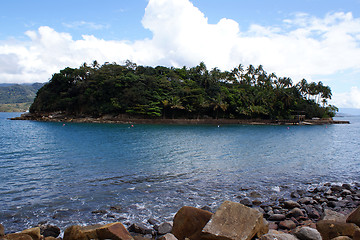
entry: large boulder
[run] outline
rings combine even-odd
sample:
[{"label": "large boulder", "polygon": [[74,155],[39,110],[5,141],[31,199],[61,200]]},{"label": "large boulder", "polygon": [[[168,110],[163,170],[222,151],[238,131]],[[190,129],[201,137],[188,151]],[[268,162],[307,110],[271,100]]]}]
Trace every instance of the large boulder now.
[{"label": "large boulder", "polygon": [[357,225],[358,226],[360,226],[360,207],[359,207],[356,209],[347,217],[346,222],[351,223],[353,223]]},{"label": "large boulder", "polygon": [[81,229],[81,227],[76,225],[74,225],[69,227],[65,229],[63,240],[86,240],[88,239],[84,233]]},{"label": "large boulder", "polygon": [[334,211],[329,209],[325,209],[324,211],[324,215],[323,220],[330,220],[338,222],[346,222],[346,216],[344,214],[337,212]]},{"label": "large boulder", "polygon": [[352,238],[355,234],[355,232],[360,231],[359,227],[352,223],[337,222],[330,220],[322,220],[317,222],[316,227],[318,231],[319,231],[321,235],[323,240],[329,240],[335,238],[339,236],[347,236]]},{"label": "large boulder", "polygon": [[4,239],[9,240],[32,240],[32,237],[30,235],[23,233],[11,233],[13,234],[8,234],[3,237]]},{"label": "large boulder", "polygon": [[174,218],[173,224],[172,233],[177,239],[182,240],[186,238],[193,240],[201,239],[202,233],[203,228],[210,219],[213,214],[211,212],[204,210],[192,207],[184,206],[177,212]]},{"label": "large boulder", "polygon": [[239,203],[225,201],[214,214],[211,219],[206,225],[203,230],[204,238],[209,239],[238,239],[249,240],[256,236],[256,237],[260,237],[264,234],[268,232],[268,225],[262,214],[258,211],[254,209],[248,207]]},{"label": "large boulder", "polygon": [[24,233],[29,235],[34,240],[39,240],[41,239],[40,228],[41,227],[34,227],[36,228],[27,229],[22,231],[21,233]]}]

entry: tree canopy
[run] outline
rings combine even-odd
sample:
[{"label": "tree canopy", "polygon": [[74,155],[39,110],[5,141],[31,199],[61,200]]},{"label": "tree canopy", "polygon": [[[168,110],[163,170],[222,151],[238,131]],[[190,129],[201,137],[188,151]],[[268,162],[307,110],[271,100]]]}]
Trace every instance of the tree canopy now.
[{"label": "tree canopy", "polygon": [[308,83],[305,79],[294,85],[291,79],[287,77],[277,77],[274,73],[268,74],[261,65],[257,67],[250,65],[245,69],[242,64],[230,71],[222,71],[217,68],[209,70],[203,62],[192,68],[178,68],[140,66],[128,61],[123,65],[108,62],[100,66],[95,60],[90,67],[85,63],[78,68],[66,68],[55,74],[38,92],[33,104],[30,108],[30,112],[35,113],[61,111],[74,115],[100,116],[107,114],[128,114],[136,117],[149,118],[223,118],[249,119],[253,118],[268,119],[289,119],[295,114],[300,112],[308,118],[317,117],[333,117],[338,108],[327,104],[328,99],[331,99],[331,89],[320,82],[314,82]]}]

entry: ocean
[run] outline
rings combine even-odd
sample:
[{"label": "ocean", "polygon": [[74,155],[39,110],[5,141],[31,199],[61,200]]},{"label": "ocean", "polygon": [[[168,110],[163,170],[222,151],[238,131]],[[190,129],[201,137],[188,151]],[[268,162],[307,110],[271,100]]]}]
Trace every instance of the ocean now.
[{"label": "ocean", "polygon": [[174,215],[183,205],[215,209],[225,200],[237,201],[253,190],[261,195],[260,200],[266,202],[274,195],[287,197],[292,191],[301,188],[306,189],[326,183],[354,183],[360,181],[360,117],[347,117],[340,120],[350,120],[350,125],[292,126],[208,125],[147,125],[64,123],[25,121],[12,121],[7,118],[21,115],[17,113],[0,113],[0,221],[8,233],[35,226],[41,223],[56,225],[62,228],[75,224],[85,225],[120,221],[126,225],[136,222],[146,222],[150,217],[160,221],[171,220]]}]

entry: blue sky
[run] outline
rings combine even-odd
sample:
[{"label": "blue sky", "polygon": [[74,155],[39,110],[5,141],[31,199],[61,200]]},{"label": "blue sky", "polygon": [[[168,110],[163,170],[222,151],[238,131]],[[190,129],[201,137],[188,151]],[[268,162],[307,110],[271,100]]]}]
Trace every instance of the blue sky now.
[{"label": "blue sky", "polygon": [[204,60],[209,69],[216,66],[226,71],[241,63],[246,66],[250,64],[257,65],[262,64],[267,72],[274,72],[279,76],[290,76],[295,83],[305,77],[309,81],[321,81],[333,89],[333,104],[342,107],[360,107],[360,0],[295,0],[291,1],[279,0],[270,1],[266,0],[243,1],[239,0],[130,0],[106,0],[102,1],[84,0],[65,0],[59,1],[39,0],[33,1],[23,0],[3,1],[0,10],[0,82],[47,82],[52,74],[67,66],[78,67],[84,62],[122,62],[129,59],[142,65],[193,66]]}]

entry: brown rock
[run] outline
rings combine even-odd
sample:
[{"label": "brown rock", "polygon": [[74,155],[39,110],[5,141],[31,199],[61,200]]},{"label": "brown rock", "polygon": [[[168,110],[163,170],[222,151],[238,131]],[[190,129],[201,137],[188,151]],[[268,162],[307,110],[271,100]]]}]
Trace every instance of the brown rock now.
[{"label": "brown rock", "polygon": [[281,221],[279,224],[279,228],[284,229],[290,230],[296,228],[296,223],[295,225],[294,221],[290,220],[283,220],[285,221]]},{"label": "brown rock", "polygon": [[286,217],[291,218],[291,217],[298,218],[302,216],[304,216],[304,214],[301,209],[300,209],[296,207],[297,208],[294,208],[287,213]]},{"label": "brown rock", "polygon": [[206,225],[203,230],[204,236],[207,239],[238,239],[249,240],[256,236],[259,237],[268,232],[268,225],[262,214],[258,211],[254,209],[245,206],[239,203],[225,201],[214,214],[211,219]]},{"label": "brown rock", "polygon": [[36,228],[27,229],[22,231],[21,233],[27,234],[34,240],[39,240],[41,239],[40,228],[41,227],[34,227]]},{"label": "brown rock", "polygon": [[177,239],[173,234],[169,233],[166,234],[158,239],[159,240],[177,240]]},{"label": "brown rock", "polygon": [[211,212],[204,210],[192,207],[184,206],[177,212],[174,218],[173,225],[172,233],[177,239],[182,240],[186,238],[192,239],[192,240],[196,239],[200,239],[202,234],[201,232],[203,228],[210,219],[213,214]]},{"label": "brown rock", "polygon": [[347,236],[340,236],[332,239],[333,240],[351,240],[353,239]]},{"label": "brown rock", "polygon": [[8,234],[4,236],[4,239],[9,240],[32,240],[32,237],[30,235],[23,233],[11,233],[13,234]]},{"label": "brown rock", "polygon": [[304,227],[296,229],[294,234],[298,239],[303,240],[322,240],[321,234],[315,229],[308,227]]},{"label": "brown rock", "polygon": [[1,223],[0,225],[0,237],[4,236],[5,234],[4,227]]},{"label": "brown rock", "polygon": [[268,233],[262,236],[261,236],[260,240],[276,240],[274,239],[281,240],[299,240],[296,237],[290,234],[285,233],[273,230],[270,230]]},{"label": "brown rock", "polygon": [[123,225],[122,223],[118,222],[114,223],[112,223],[108,224],[96,229],[96,232],[99,239],[103,239],[122,240],[133,240],[132,236],[130,234]]},{"label": "brown rock", "polygon": [[360,230],[355,224],[351,223],[337,222],[329,220],[322,220],[318,222],[317,222],[316,226],[318,231],[319,231],[323,239],[324,240],[332,239],[339,236],[347,236],[352,238],[357,230]]},{"label": "brown rock", "polygon": [[50,236],[49,237],[45,237],[44,240],[58,240],[60,239]]},{"label": "brown rock", "polygon": [[284,207],[288,209],[292,209],[298,207],[296,208],[300,208],[300,204],[292,200],[288,200],[284,202]]},{"label": "brown rock", "polygon": [[87,240],[87,238],[83,231],[82,231],[80,226],[74,225],[69,227],[65,230],[63,240]]},{"label": "brown rock", "polygon": [[359,207],[356,209],[347,217],[346,222],[351,223],[353,223],[357,225],[358,226],[360,226],[360,207]]},{"label": "brown rock", "polygon": [[325,209],[324,212],[324,216],[323,220],[330,220],[338,222],[344,222],[345,224],[346,220],[346,216],[343,214],[333,211],[329,209]]}]

